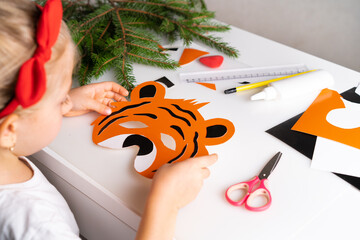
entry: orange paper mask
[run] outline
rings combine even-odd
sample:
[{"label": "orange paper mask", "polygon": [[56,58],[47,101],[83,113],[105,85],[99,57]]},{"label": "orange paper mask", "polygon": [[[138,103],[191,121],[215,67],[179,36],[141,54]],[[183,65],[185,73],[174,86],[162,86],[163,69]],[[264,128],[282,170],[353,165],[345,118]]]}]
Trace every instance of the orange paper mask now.
[{"label": "orange paper mask", "polygon": [[296,123],[291,130],[294,130],[322,137],[329,139],[360,149],[360,127],[344,128],[338,127],[328,122],[329,117],[334,110],[341,109],[345,109],[345,105],[340,94],[334,91],[328,89],[324,89]]},{"label": "orange paper mask", "polygon": [[208,103],[197,103],[193,100],[175,99],[165,99],[165,89],[160,83],[154,82],[146,82],[137,86],[131,93],[131,101],[114,103],[115,108],[110,116],[101,116],[93,122],[94,127],[92,138],[94,143],[101,146],[118,149],[135,145],[139,146],[139,151],[135,159],[134,164],[135,170],[142,175],[151,178],[159,167],[166,163],[171,163],[181,161],[191,157],[207,155],[206,145],[214,145],[222,143],[231,138],[234,133],[234,126],[230,121],[220,118],[205,120],[197,110]]}]

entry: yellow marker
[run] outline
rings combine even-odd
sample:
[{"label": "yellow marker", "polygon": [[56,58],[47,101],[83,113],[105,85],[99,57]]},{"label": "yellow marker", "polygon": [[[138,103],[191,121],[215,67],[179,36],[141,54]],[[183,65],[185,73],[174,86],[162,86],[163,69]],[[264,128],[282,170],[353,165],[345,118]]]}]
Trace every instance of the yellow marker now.
[{"label": "yellow marker", "polygon": [[234,88],[228,89],[223,92],[226,94],[228,94],[241,91],[247,90],[251,89],[268,85],[269,83],[285,79],[308,73],[310,72],[317,71],[315,70],[311,70],[309,71],[308,71],[291,75],[278,78],[264,81],[263,82],[259,82],[251,84],[249,84],[241,86]]}]

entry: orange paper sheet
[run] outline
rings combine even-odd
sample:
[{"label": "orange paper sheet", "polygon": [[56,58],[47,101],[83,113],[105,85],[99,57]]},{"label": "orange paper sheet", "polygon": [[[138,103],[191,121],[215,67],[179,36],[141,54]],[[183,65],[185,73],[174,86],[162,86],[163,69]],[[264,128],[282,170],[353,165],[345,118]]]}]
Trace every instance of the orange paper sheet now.
[{"label": "orange paper sheet", "polygon": [[158,168],[167,163],[179,162],[192,157],[207,155],[206,145],[215,145],[223,143],[232,137],[235,130],[233,125],[228,119],[216,118],[205,120],[197,110],[208,103],[196,103],[195,100],[173,99],[165,98],[165,87],[161,84],[157,82],[146,82],[137,86],[131,93],[131,101],[127,102],[116,102],[110,116],[101,116],[93,122],[94,127],[92,138],[94,143],[104,147],[119,149],[131,146],[138,146],[139,150],[134,162],[135,170],[143,176],[150,178],[154,175]]},{"label": "orange paper sheet", "polygon": [[360,127],[347,129],[337,127],[329,123],[326,118],[330,111],[336,109],[345,108],[345,105],[340,94],[335,91],[327,89],[323,89],[315,100],[293,127],[292,130],[294,130],[318,136],[339,142],[360,149]]},{"label": "orange paper sheet", "polygon": [[184,65],[191,62],[204,55],[209,54],[209,52],[207,52],[195,49],[190,48],[186,48],[184,49],[179,61],[179,65]]}]

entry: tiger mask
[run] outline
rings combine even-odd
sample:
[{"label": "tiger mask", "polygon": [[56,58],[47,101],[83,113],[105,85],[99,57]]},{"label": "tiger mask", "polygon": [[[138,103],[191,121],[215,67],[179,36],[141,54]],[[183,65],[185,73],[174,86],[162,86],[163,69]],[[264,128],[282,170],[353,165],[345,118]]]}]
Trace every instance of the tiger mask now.
[{"label": "tiger mask", "polygon": [[214,145],[222,143],[231,138],[234,133],[234,126],[230,121],[220,118],[205,120],[197,110],[208,103],[195,103],[195,100],[173,99],[169,99],[165,98],[165,88],[159,83],[150,81],[138,85],[131,93],[131,101],[127,102],[119,102],[113,103],[114,107],[111,114],[107,116],[101,116],[92,123],[94,126],[92,137],[94,143],[101,146],[115,149],[119,149],[135,145],[140,147],[134,162],[134,167],[137,172],[146,177],[152,178],[154,174],[163,164],[177,162],[193,157],[207,155],[206,145]]}]

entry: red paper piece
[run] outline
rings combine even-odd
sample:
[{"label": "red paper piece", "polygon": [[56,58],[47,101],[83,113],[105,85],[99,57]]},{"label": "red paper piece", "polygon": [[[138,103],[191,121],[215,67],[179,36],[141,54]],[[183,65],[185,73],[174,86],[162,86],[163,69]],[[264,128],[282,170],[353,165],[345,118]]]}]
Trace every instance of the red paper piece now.
[{"label": "red paper piece", "polygon": [[179,65],[184,65],[191,62],[204,55],[209,54],[209,52],[207,52],[195,49],[190,48],[186,48],[184,49],[179,61]]},{"label": "red paper piece", "polygon": [[216,68],[220,67],[223,62],[224,58],[224,57],[220,55],[216,55],[214,56],[208,56],[200,58],[199,61],[206,66],[210,67],[211,68]]},{"label": "red paper piece", "polygon": [[221,118],[204,119],[197,110],[208,103],[196,103],[195,100],[173,99],[165,98],[165,87],[161,84],[157,82],[146,82],[137,86],[131,93],[131,101],[127,102],[116,102],[110,116],[101,116],[93,122],[94,127],[93,132],[92,139],[95,144],[105,147],[116,149],[120,149],[131,146],[138,146],[139,150],[134,162],[134,167],[137,172],[145,177],[152,178],[158,168],[167,163],[179,162],[192,157],[207,155],[208,153],[206,146],[211,145],[215,145],[223,143],[233,136],[235,129],[233,124],[229,120]]},{"label": "red paper piece", "polygon": [[216,90],[216,85],[212,83],[207,83],[197,82],[197,84],[201,85],[213,90]]}]

